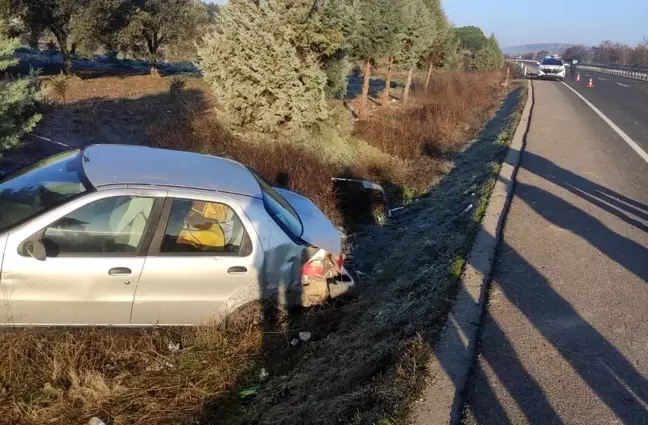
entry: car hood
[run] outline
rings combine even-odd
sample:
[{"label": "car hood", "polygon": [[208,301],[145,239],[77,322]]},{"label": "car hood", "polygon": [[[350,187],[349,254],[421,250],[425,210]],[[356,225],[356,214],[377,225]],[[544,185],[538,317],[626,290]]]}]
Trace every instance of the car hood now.
[{"label": "car hood", "polygon": [[303,232],[300,238],[309,244],[335,254],[341,254],[341,238],[339,232],[325,214],[309,199],[289,190],[277,188],[273,188],[286,199],[298,214],[303,226]]},{"label": "car hood", "polygon": [[560,69],[563,67],[559,65],[540,65],[539,67],[543,69],[548,69],[555,70]]}]

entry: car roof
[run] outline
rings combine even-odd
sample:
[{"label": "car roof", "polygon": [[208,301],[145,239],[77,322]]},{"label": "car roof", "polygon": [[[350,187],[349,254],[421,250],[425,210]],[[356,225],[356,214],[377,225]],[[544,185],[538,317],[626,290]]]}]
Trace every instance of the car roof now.
[{"label": "car roof", "polygon": [[95,187],[119,184],[166,186],[217,191],[239,194],[262,198],[261,188],[249,170],[238,162],[219,157],[189,152],[130,145],[92,145],[83,149],[83,169],[90,183]]}]

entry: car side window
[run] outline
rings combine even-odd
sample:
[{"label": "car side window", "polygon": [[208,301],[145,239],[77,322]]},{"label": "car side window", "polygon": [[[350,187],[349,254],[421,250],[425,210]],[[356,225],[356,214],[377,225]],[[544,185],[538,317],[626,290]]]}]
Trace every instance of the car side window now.
[{"label": "car side window", "polygon": [[174,199],[171,208],[168,223],[162,241],[160,249],[160,254],[200,254],[245,256],[251,254],[251,243],[243,224],[232,208],[222,203],[183,199]]},{"label": "car side window", "polygon": [[45,229],[43,240],[48,256],[69,255],[106,254],[111,253],[115,254],[136,253],[145,231],[154,203],[154,199],[150,198],[126,196],[117,196],[103,199],[93,202],[78,209],[58,220]]}]

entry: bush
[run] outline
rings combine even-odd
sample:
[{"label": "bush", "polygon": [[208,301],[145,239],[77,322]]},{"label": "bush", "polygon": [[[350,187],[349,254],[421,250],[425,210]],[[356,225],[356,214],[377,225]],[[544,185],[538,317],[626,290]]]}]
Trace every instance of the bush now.
[{"label": "bush", "polygon": [[[26,78],[11,78],[5,75],[5,79],[0,81],[0,152],[17,146],[24,135],[32,130],[40,118],[39,114],[33,113],[35,102],[40,98],[33,82],[33,74]],[[19,62],[12,56],[19,44],[18,39],[10,39],[3,36],[4,31],[0,27],[0,73]]]},{"label": "bush", "polygon": [[326,61],[324,65],[324,70],[327,76],[326,96],[330,98],[344,98],[347,93],[347,84],[349,72],[351,71],[351,65],[347,59],[343,57],[344,58],[332,58]]},{"label": "bush", "polygon": [[55,94],[65,105],[66,102],[66,97],[68,89],[69,89],[70,81],[69,77],[62,72],[60,74],[53,77],[49,80],[48,86],[48,90]]},{"label": "bush", "polygon": [[325,97],[326,74],[321,70],[317,54],[305,48],[304,33],[299,25],[307,15],[312,2],[301,1],[293,6],[288,6],[292,1],[278,1],[268,2],[234,1],[221,11],[215,29],[204,37],[202,46],[198,49],[199,63],[206,80],[211,86],[222,114],[231,124],[263,132],[294,131],[310,127],[327,116]]}]

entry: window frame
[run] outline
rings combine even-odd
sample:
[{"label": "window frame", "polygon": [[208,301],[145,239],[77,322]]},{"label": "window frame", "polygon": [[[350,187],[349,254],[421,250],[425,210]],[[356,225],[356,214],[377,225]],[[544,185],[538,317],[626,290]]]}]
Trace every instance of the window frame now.
[{"label": "window frame", "polygon": [[162,209],[164,204],[164,198],[157,197],[152,195],[128,194],[117,194],[113,195],[94,199],[83,205],[54,220],[33,234],[21,243],[18,248],[18,254],[24,257],[30,256],[26,250],[26,243],[44,239],[46,230],[55,223],[70,214],[93,203],[107,199],[120,197],[143,198],[149,198],[153,200],[150,216],[143,233],[138,247],[135,252],[90,252],[68,253],[60,253],[55,256],[47,255],[46,259],[63,258],[92,258],[97,257],[101,258],[116,257],[142,257],[146,256],[162,213]]},{"label": "window frame", "polygon": [[[234,208],[228,203],[223,200],[217,200],[201,198],[170,196],[165,199],[158,222],[148,249],[147,255],[158,257],[223,257],[246,258],[252,256],[255,250],[251,237],[250,232],[244,221]],[[161,252],[162,243],[164,238],[169,221],[173,205],[176,200],[179,201],[196,201],[210,203],[216,203],[225,205],[235,214],[239,221],[245,232],[244,237],[251,248],[246,255],[242,255],[238,252]]]}]

